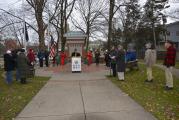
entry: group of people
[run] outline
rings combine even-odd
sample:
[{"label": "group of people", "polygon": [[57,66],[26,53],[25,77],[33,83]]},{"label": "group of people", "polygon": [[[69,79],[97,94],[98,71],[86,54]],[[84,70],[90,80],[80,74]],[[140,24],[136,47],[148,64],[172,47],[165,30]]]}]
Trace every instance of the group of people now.
[{"label": "group of people", "polygon": [[113,46],[111,50],[111,51],[108,52],[107,49],[104,54],[105,58],[106,66],[111,68],[109,69],[113,71],[112,72],[113,77],[116,77],[117,74],[119,80],[124,80],[124,75],[126,66],[125,63],[125,50],[122,48],[124,47],[120,45],[116,47]]},{"label": "group of people", "polygon": [[[119,47],[112,47],[112,48],[110,52],[106,51],[105,54],[105,58],[106,66],[111,68],[109,69],[112,70],[112,74],[114,77],[118,76],[118,79],[124,81],[125,77],[124,78],[126,68],[126,64],[129,59],[132,60],[136,59],[136,54],[135,56],[134,52],[130,52],[130,56],[129,53],[125,51],[121,45],[117,46]],[[176,51],[176,50],[172,41],[166,41],[165,43],[166,53],[163,65],[165,66],[165,70],[166,84],[165,89],[168,90],[169,90],[173,89],[173,81],[172,70],[175,65]],[[149,83],[153,82],[152,67],[155,65],[157,57],[155,48],[153,47],[151,43],[147,43],[145,46],[146,48],[144,61],[145,61],[146,68],[147,74],[147,80],[144,81]]]},{"label": "group of people", "polygon": [[[27,54],[25,53],[25,49],[17,49],[17,50],[10,51],[12,50],[7,50],[7,51],[4,55],[4,68],[6,72],[6,80],[7,84],[11,84],[13,78],[12,71],[16,70],[16,81],[20,80],[21,83],[24,84],[26,83],[26,79],[28,76],[29,70],[29,66],[34,66],[36,59],[34,51],[30,48]],[[118,79],[124,81],[125,77],[126,63],[129,59],[132,60],[136,59],[136,55],[130,52],[126,52],[123,48],[124,47],[120,45],[116,47],[112,47],[111,51],[106,50],[104,55],[105,57],[106,66],[109,67],[112,71],[113,77],[118,76]],[[172,70],[175,65],[176,51],[176,50],[172,41],[166,41],[165,46],[166,50],[167,50],[163,65],[165,66],[165,68],[166,84],[165,89],[169,90],[173,89],[173,81]],[[152,68],[156,62],[156,51],[150,42],[145,45],[146,49],[145,54],[145,58],[144,58],[147,70],[147,80],[144,81],[146,82],[153,82]],[[37,55],[37,56],[39,60],[40,67],[43,67],[43,62],[45,58],[45,63],[48,68],[49,64],[49,52],[45,50],[46,51],[39,51]],[[62,54],[61,52],[54,57],[57,65],[61,64],[62,65],[66,64],[65,63],[66,53]],[[93,55],[91,50],[89,51],[88,51],[86,55],[87,63],[88,65],[92,64],[93,60]],[[94,51],[95,62],[97,66],[99,65],[100,57],[100,52],[98,49]],[[72,57],[77,57],[82,56],[78,53],[76,49],[75,49],[71,56]]]},{"label": "group of people", "polygon": [[12,50],[14,51],[8,50],[7,51],[4,55],[4,69],[6,72],[6,83],[8,84],[12,84],[13,78],[13,71],[16,71],[16,80],[22,82],[20,83],[25,84],[26,82],[26,78],[28,77],[29,73],[29,66],[33,66],[32,65],[30,61],[32,61],[36,58],[30,53],[32,53],[31,49],[29,53],[26,57],[25,50],[25,49],[21,48],[23,49]]},{"label": "group of people", "polygon": [[63,52],[59,51],[59,52],[55,54],[55,57],[54,55],[52,60],[53,66],[56,66],[63,65],[61,66],[65,65],[67,56],[65,53],[66,52]]},{"label": "group of people", "polygon": [[25,49],[26,48],[22,48],[22,49],[9,50],[8,49],[4,55],[4,69],[6,72],[6,82],[7,84],[11,84],[13,80],[13,71],[17,72],[16,73],[16,81],[20,81],[23,84],[27,83],[26,79],[34,75],[34,70],[35,72],[34,65],[37,63],[36,58],[38,58],[40,67],[43,67],[44,60],[45,58],[45,64],[48,68],[49,64],[49,52],[47,50],[43,51],[44,50],[39,51],[37,55],[31,48],[30,48],[27,53]]}]

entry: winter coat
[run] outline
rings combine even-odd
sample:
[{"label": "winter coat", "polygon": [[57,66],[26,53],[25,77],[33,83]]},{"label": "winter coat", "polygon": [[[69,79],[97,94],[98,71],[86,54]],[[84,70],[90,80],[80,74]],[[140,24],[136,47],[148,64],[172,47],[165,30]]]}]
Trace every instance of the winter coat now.
[{"label": "winter coat", "polygon": [[26,57],[24,53],[21,52],[18,56],[17,61],[17,66],[20,73],[20,77],[23,78],[27,78],[29,75],[30,71],[30,67],[29,66],[30,62],[29,62],[27,57]]},{"label": "winter coat", "polygon": [[156,62],[156,51],[151,49],[147,49],[145,53],[145,57],[144,60],[147,67],[152,67]]},{"label": "winter coat", "polygon": [[110,52],[111,64],[116,64],[116,60],[117,52],[116,50],[113,50]]},{"label": "winter coat", "polygon": [[28,51],[30,52],[27,54],[28,59],[30,62],[31,63],[35,61],[35,55],[32,51]]},{"label": "winter coat", "polygon": [[38,52],[38,56],[39,60],[43,60],[44,56],[44,52],[40,52],[42,51]]},{"label": "winter coat", "polygon": [[4,70],[6,71],[10,71],[14,70],[14,60],[12,55],[10,54],[4,54]]},{"label": "winter coat", "polygon": [[98,51],[96,51],[95,54],[95,59],[96,63],[99,63],[100,56],[100,52]]},{"label": "winter coat", "polygon": [[60,63],[60,55],[57,54],[55,57],[56,64],[59,65]]},{"label": "winter coat", "polygon": [[167,50],[164,62],[164,65],[168,67],[173,66],[175,66],[176,53],[176,49],[172,46],[170,46]]},{"label": "winter coat", "polygon": [[91,52],[89,52],[88,51],[87,56],[88,65],[92,64],[92,63],[93,59],[92,61],[93,57],[93,56]]},{"label": "winter coat", "polygon": [[118,50],[116,54],[117,54],[116,57],[117,71],[118,72],[125,72],[125,52],[122,48],[121,50]]},{"label": "winter coat", "polygon": [[60,54],[61,62],[60,60],[61,64],[61,65],[65,65],[66,54],[63,52]]}]

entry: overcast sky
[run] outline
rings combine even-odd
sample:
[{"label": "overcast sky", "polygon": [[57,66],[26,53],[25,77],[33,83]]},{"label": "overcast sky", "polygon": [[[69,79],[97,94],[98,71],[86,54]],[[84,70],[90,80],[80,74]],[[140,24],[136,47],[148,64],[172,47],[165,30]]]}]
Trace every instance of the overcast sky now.
[{"label": "overcast sky", "polygon": [[[12,8],[21,7],[22,1],[24,0],[0,0],[0,8],[7,9]],[[170,8],[167,9],[167,11],[170,11],[178,7],[179,5],[179,3],[175,4],[177,3],[174,3],[170,2]],[[174,21],[175,20],[171,20],[173,19],[168,18],[168,23],[170,23]],[[146,0],[140,0],[141,5],[143,2],[144,4]],[[174,1],[172,0],[171,0],[169,1]]]}]

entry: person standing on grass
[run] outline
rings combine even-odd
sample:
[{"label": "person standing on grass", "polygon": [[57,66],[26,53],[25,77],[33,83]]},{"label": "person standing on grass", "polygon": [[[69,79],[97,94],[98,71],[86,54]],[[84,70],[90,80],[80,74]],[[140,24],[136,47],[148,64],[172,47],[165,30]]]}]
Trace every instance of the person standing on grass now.
[{"label": "person standing on grass", "polygon": [[12,74],[13,69],[14,71],[14,60],[12,54],[10,50],[7,50],[6,54],[4,54],[4,69],[6,72],[6,82],[7,84],[11,84],[13,79]]},{"label": "person standing on grass", "polygon": [[20,75],[19,71],[17,67],[17,60],[19,49],[16,49],[12,51],[12,54],[14,62],[14,67],[16,74],[16,81],[19,81],[20,79]]},{"label": "person standing on grass", "polygon": [[119,45],[118,48],[116,58],[117,69],[118,77],[119,80],[124,81],[125,77],[125,49],[124,51],[123,46]]},{"label": "person standing on grass", "polygon": [[28,59],[25,54],[25,49],[21,49],[19,54],[17,58],[17,67],[20,73],[20,80],[21,84],[26,84],[26,80],[28,76],[30,71],[29,68],[30,63]]},{"label": "person standing on grass", "polygon": [[164,61],[165,71],[166,80],[166,84],[165,88],[166,90],[170,90],[173,89],[173,79],[172,72],[173,68],[175,65],[176,52],[176,48],[175,50],[173,42],[168,40],[167,42],[166,40],[165,47],[167,49],[166,54]]},{"label": "person standing on grass", "polygon": [[100,56],[100,52],[98,48],[95,52],[95,61],[97,67],[99,64]]},{"label": "person standing on grass", "polygon": [[147,71],[147,80],[144,81],[146,82],[153,82],[152,67],[156,62],[156,50],[154,49],[152,49],[152,44],[151,43],[147,43],[145,46],[147,50],[145,52],[145,56],[144,60],[146,65]]},{"label": "person standing on grass", "polygon": [[111,64],[110,62],[110,65],[113,73],[113,77],[116,77],[117,72],[116,69],[116,61],[117,51],[113,45],[111,52],[110,53]]}]

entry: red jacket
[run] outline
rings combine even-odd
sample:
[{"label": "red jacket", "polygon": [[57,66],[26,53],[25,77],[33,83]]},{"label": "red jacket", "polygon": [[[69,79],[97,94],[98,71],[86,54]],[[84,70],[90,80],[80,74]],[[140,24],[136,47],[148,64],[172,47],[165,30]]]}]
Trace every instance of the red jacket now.
[{"label": "red jacket", "polygon": [[66,55],[63,51],[60,55],[61,59],[61,65],[64,65],[65,63]]},{"label": "red jacket", "polygon": [[88,65],[92,64],[92,58],[93,56],[91,52],[88,52],[87,55]]},{"label": "red jacket", "polygon": [[29,51],[29,54],[28,52],[27,56],[30,62],[34,62],[35,60],[35,53],[34,55],[33,51]]},{"label": "red jacket", "polygon": [[173,46],[170,46],[167,50],[164,62],[164,65],[168,67],[173,66],[175,66],[176,50]]}]

